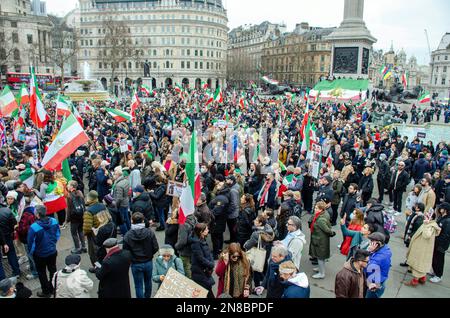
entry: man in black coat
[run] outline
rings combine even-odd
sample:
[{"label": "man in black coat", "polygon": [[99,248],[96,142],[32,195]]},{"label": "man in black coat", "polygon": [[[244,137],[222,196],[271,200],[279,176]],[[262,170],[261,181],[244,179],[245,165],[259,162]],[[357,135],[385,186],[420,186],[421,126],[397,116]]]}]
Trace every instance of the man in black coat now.
[{"label": "man in black coat", "polygon": [[131,294],[129,276],[129,271],[132,257],[129,251],[120,249],[117,239],[112,238],[105,241],[103,245],[106,249],[107,253],[102,265],[96,264],[96,270],[95,272],[96,276],[99,280],[99,287],[98,292],[99,298],[131,298]]},{"label": "man in black coat", "polygon": [[[152,277],[153,265],[152,261],[154,256],[159,250],[159,246],[154,231],[145,227],[145,218],[143,214],[139,212],[133,214],[132,219],[132,226],[130,231],[128,231],[124,237],[123,249],[130,251],[132,258],[132,262],[131,267],[134,280],[137,298],[150,298],[152,291]],[[145,286],[145,294],[144,291],[144,284]]]},{"label": "man in black coat", "polygon": [[341,208],[340,217],[343,218],[345,214],[346,216],[346,223],[347,225],[351,222],[350,215],[352,214],[356,207],[358,203],[358,197],[357,193],[359,188],[357,184],[351,183],[348,189],[348,193],[344,196],[343,203]]},{"label": "man in black coat", "polygon": [[[332,184],[333,180],[331,176],[325,176],[320,179],[319,182],[320,185],[316,199],[316,203],[322,201],[326,202],[328,204],[329,202],[329,206],[328,209],[331,211],[331,203],[333,199],[334,193],[332,186]],[[331,212],[330,214],[331,217]]]},{"label": "man in black coat", "polygon": [[223,235],[225,231],[226,227],[226,223],[228,218],[227,212],[230,201],[230,189],[222,182],[217,185],[217,190],[216,197],[211,201],[209,205],[209,209],[214,213],[215,223],[211,230],[211,237],[213,245],[213,256],[216,261],[222,249],[224,241]]},{"label": "man in black coat", "polygon": [[405,163],[401,160],[398,164],[398,169],[393,175],[391,181],[391,188],[393,192],[394,207],[394,211],[401,213],[402,209],[402,200],[403,194],[406,190],[407,187],[410,182],[410,178],[409,174],[405,170]]},{"label": "man in black coat", "polygon": [[8,249],[3,251],[7,255],[8,261],[12,269],[14,276],[20,276],[21,273],[15,248],[13,241],[15,227],[17,223],[16,219],[10,209],[6,207],[0,209],[0,231],[2,232],[4,241],[6,246],[8,246]]},{"label": "man in black coat", "polygon": [[445,255],[449,247],[450,243],[450,203],[445,202],[439,206],[437,210],[438,212],[437,214],[438,216],[436,221],[441,229],[440,235],[436,237],[435,245],[434,249],[432,266],[435,276],[429,280],[433,283],[437,283],[441,282],[443,274],[444,269]]},{"label": "man in black coat", "polygon": [[[382,153],[379,158],[378,167],[379,171],[377,177],[377,182],[379,197],[378,201],[383,204],[384,194],[385,189],[387,184],[388,187],[388,182],[391,182],[390,181],[389,174],[390,176],[390,169],[388,164],[386,160],[387,156],[383,153]],[[387,179],[388,181],[387,183],[386,181]]]}]

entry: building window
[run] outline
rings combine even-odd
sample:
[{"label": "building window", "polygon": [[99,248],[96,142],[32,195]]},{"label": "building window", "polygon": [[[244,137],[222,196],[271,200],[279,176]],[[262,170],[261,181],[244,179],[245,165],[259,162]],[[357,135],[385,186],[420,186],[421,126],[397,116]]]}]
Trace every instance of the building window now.
[{"label": "building window", "polygon": [[170,68],[170,62],[168,61],[166,61],[166,68]]},{"label": "building window", "polygon": [[190,61],[187,61],[186,66],[187,69],[190,69]]},{"label": "building window", "polygon": [[198,69],[198,62],[196,61],[194,65],[194,68],[197,69]]},{"label": "building window", "polygon": [[443,73],[446,73],[447,71],[447,66],[444,66],[443,69]]},{"label": "building window", "polygon": [[19,41],[18,33],[12,33],[12,37],[13,43],[18,43]]},{"label": "building window", "polygon": [[102,69],[102,64],[103,63],[99,62],[99,69]]},{"label": "building window", "polygon": [[187,49],[187,56],[190,56],[190,49]]},{"label": "building window", "polygon": [[132,69],[132,63],[130,62],[128,62],[128,68],[131,69]]},{"label": "building window", "polygon": [[15,61],[19,61],[20,59],[20,51],[17,49],[15,49],[13,55],[14,55],[14,59]]},{"label": "building window", "polygon": [[446,62],[448,60],[448,56],[446,54],[445,58]]},{"label": "building window", "polygon": [[181,61],[181,68],[184,69],[185,67],[185,62],[183,61]]},{"label": "building window", "polygon": [[443,77],[441,81],[441,85],[445,85],[446,83],[446,77]]},{"label": "building window", "polygon": [[17,22],[15,21],[11,21],[11,27],[17,28]]},{"label": "building window", "polygon": [[200,69],[203,69],[203,62],[200,62]]},{"label": "building window", "polygon": [[157,68],[157,64],[155,61],[153,64],[153,68],[156,69]]},{"label": "building window", "polygon": [[33,36],[29,34],[27,36],[27,42],[28,44],[32,44],[33,42]]}]

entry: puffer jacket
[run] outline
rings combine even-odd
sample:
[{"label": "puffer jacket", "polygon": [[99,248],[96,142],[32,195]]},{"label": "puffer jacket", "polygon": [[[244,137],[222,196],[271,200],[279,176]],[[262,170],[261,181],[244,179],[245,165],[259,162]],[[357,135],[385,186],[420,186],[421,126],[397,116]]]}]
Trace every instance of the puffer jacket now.
[{"label": "puffer jacket", "polygon": [[93,233],[92,228],[97,228],[100,224],[99,220],[98,222],[97,214],[102,213],[109,213],[105,205],[100,203],[96,203],[92,205],[87,207],[86,211],[83,216],[83,233],[86,235]]},{"label": "puffer jacket", "polygon": [[132,257],[132,263],[136,264],[146,263],[153,260],[153,256],[158,252],[159,246],[155,234],[152,230],[147,228],[142,224],[143,227],[138,227],[132,226],[132,229],[125,234],[124,240],[123,249],[131,251]]},{"label": "puffer jacket", "polygon": [[162,256],[157,257],[154,262],[153,270],[152,275],[152,280],[160,286],[162,282],[161,283],[160,276],[163,276],[162,275],[166,276],[169,269],[172,268],[178,272],[185,277],[185,273],[183,265],[182,260],[174,255],[173,255],[167,264],[167,268],[165,265]]},{"label": "puffer jacket", "polygon": [[391,267],[391,263],[392,253],[389,246],[385,245],[379,249],[371,254],[367,268],[365,270],[368,281],[368,283],[380,284],[385,282],[388,278],[390,269]]},{"label": "puffer jacket", "polygon": [[122,176],[115,182],[113,189],[114,187],[113,194],[114,200],[116,203],[116,207],[121,208],[128,207],[129,203],[129,196],[130,186],[128,177]]},{"label": "puffer jacket", "polygon": [[53,218],[47,217],[47,218],[38,220],[32,224],[29,230],[27,242],[28,242],[27,247],[30,254],[43,258],[47,257],[56,253],[57,251],[56,245],[60,237],[60,228],[57,220]]},{"label": "puffer jacket", "polygon": [[171,198],[166,195],[166,184],[161,184],[157,186],[157,187],[154,191],[149,193],[151,200],[152,198],[153,206],[156,208],[164,208],[164,209],[168,208],[168,207],[170,203],[170,199]]},{"label": "puffer jacket", "polygon": [[56,289],[56,298],[65,298],[69,299],[74,298],[90,298],[90,291],[93,289],[94,285],[93,281],[90,279],[85,271],[80,269],[78,269],[73,272],[69,273],[63,270],[56,272],[52,280],[52,284]]}]

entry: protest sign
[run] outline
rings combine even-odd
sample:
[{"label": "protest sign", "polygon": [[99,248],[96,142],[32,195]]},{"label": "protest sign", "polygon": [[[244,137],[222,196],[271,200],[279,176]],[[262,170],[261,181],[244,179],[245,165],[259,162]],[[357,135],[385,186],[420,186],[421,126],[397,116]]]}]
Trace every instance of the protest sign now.
[{"label": "protest sign", "polygon": [[170,268],[164,280],[154,298],[179,298],[183,299],[190,298],[206,298],[208,293],[206,289],[189,279],[172,268]]}]

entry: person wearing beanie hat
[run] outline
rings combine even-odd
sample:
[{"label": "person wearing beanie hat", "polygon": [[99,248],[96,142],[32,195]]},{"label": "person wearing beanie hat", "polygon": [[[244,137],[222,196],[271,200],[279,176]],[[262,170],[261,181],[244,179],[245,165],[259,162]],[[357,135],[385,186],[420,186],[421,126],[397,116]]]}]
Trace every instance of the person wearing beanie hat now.
[{"label": "person wearing beanie hat", "polygon": [[55,273],[52,280],[52,284],[55,290],[54,295],[55,298],[65,298],[69,299],[76,298],[90,298],[90,291],[93,289],[94,285],[93,281],[89,278],[86,272],[80,268],[81,260],[81,256],[77,254],[69,255],[65,258],[65,268]]},{"label": "person wearing beanie hat", "polygon": [[450,203],[445,202],[437,207],[436,221],[441,230],[438,236],[436,237],[435,242],[432,261],[432,267],[434,276],[430,280],[430,282],[435,283],[441,283],[444,271],[445,259],[445,255],[449,248],[450,244]]},{"label": "person wearing beanie hat", "polygon": [[146,224],[147,227],[151,225],[155,216],[153,204],[151,199],[149,193],[147,193],[142,185],[137,185],[133,190],[133,197],[130,209],[133,214],[139,212],[143,214],[145,218]]},{"label": "person wearing beanie hat", "polygon": [[[96,263],[98,259],[97,252],[97,247],[95,235],[94,230],[97,231],[101,224],[99,218],[100,214],[109,214],[105,205],[99,202],[98,197],[98,193],[95,191],[90,191],[86,198],[86,210],[83,216],[83,233],[87,240],[87,247],[88,253],[92,266]],[[95,271],[93,267],[88,270],[92,273]],[[106,217],[101,219],[106,219]]]},{"label": "person wearing beanie hat", "polygon": [[182,260],[176,256],[173,248],[169,245],[162,245],[159,250],[159,256],[155,259],[154,264],[153,270],[152,277],[153,282],[158,284],[158,290],[165,278],[169,269],[172,268],[178,272],[185,277],[185,273]]},{"label": "person wearing beanie hat", "polygon": [[24,284],[20,282],[17,282],[17,280],[14,276],[13,278],[6,278],[0,281],[0,299],[13,299],[11,298],[20,299],[26,299],[31,298],[32,294],[31,290],[24,286]]}]

